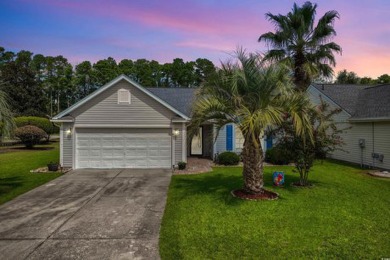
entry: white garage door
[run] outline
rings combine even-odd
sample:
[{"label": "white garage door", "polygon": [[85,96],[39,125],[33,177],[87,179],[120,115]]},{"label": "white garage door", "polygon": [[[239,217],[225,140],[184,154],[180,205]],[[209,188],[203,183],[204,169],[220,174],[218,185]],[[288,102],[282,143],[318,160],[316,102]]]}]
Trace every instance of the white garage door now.
[{"label": "white garage door", "polygon": [[167,130],[147,129],[137,129],[133,130],[129,129],[104,129],[100,130],[92,129],[78,129],[76,136],[76,168],[171,168],[171,138]]}]

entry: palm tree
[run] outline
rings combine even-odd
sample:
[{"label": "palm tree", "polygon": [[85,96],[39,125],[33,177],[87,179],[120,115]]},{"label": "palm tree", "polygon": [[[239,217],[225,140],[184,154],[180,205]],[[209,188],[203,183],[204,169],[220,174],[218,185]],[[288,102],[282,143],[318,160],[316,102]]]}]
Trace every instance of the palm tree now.
[{"label": "palm tree", "polygon": [[244,191],[251,194],[263,193],[263,152],[260,141],[260,137],[268,126],[281,124],[286,113],[292,115],[296,131],[300,134],[307,134],[307,127],[310,123],[306,113],[306,108],[309,104],[308,99],[301,94],[293,91],[293,85],[288,73],[288,69],[284,67],[266,64],[262,61],[259,54],[247,54],[240,49],[237,53],[237,62],[231,62],[225,63],[215,76],[207,80],[200,89],[193,107],[193,114],[189,129],[189,136],[195,133],[200,125],[206,122],[213,122],[218,129],[229,123],[235,123],[242,133],[244,138],[244,143],[242,153],[243,167]]},{"label": "palm tree", "polygon": [[6,137],[9,136],[15,125],[13,120],[13,116],[8,103],[7,100],[7,96],[4,92],[0,90],[0,142],[2,137]]},{"label": "palm tree", "polygon": [[292,11],[285,15],[280,14],[276,15],[269,13],[266,14],[267,19],[275,25],[275,32],[268,32],[261,35],[258,40],[259,42],[264,41],[270,49],[265,55],[265,59],[284,63],[292,69],[294,78],[294,82],[298,89],[302,91],[306,90],[313,78],[320,76],[329,77],[333,74],[333,68],[336,64],[334,56],[334,52],[341,54],[341,47],[330,40],[337,34],[333,26],[335,19],[339,17],[339,13],[334,10],[326,12],[318,21],[317,25],[314,26],[317,5],[310,2],[305,2],[300,8],[295,2]]}]

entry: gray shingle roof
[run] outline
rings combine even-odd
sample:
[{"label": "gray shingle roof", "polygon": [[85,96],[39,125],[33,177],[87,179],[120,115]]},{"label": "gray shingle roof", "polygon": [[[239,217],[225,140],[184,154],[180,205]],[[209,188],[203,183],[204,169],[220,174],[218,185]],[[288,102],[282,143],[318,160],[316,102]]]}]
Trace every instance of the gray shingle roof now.
[{"label": "gray shingle roof", "polygon": [[376,118],[390,118],[390,84],[387,85],[380,85],[366,88],[362,90],[359,94],[355,111],[351,119]]},{"label": "gray shingle roof", "polygon": [[153,94],[169,104],[170,105],[184,114],[189,117],[191,116],[191,110],[192,106],[196,93],[197,88],[145,88]]},{"label": "gray shingle roof", "polygon": [[327,84],[313,84],[314,87],[334,101],[338,105],[350,114],[353,115],[355,111],[357,102],[359,95],[360,91],[367,87],[367,85],[349,85]]},{"label": "gray shingle roof", "polygon": [[363,85],[348,85],[326,84],[315,84],[313,86],[349,113],[352,120],[383,118],[390,118],[390,84],[384,85],[371,86]]}]

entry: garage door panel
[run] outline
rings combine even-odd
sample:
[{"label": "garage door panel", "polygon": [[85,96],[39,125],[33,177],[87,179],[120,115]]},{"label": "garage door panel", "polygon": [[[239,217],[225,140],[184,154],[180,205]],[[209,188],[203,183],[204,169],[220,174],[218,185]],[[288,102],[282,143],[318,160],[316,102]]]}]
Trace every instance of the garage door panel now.
[{"label": "garage door panel", "polygon": [[76,167],[79,168],[164,168],[170,168],[171,164],[171,138],[168,131],[164,129],[159,133],[155,131],[151,133],[146,129],[145,133],[139,132],[132,134],[130,128],[128,134],[122,129],[112,129],[110,134],[106,129],[100,133],[95,129],[91,129],[91,133],[84,129],[76,134]]},{"label": "garage door panel", "polygon": [[115,147],[112,151],[112,154],[113,158],[124,158],[124,150],[123,148],[119,149],[117,148],[116,150]]}]

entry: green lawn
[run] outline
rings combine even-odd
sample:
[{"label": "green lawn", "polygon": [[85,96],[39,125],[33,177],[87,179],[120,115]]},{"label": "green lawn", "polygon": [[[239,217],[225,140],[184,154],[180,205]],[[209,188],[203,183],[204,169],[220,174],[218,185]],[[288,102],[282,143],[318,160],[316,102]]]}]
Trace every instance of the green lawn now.
[{"label": "green lawn", "polygon": [[48,150],[40,150],[38,149],[0,153],[0,205],[12,199],[17,196],[45,183],[59,176],[59,173],[30,173],[30,170],[45,166],[51,161],[58,162],[59,158],[59,144],[58,143],[51,143],[47,145],[38,145],[37,148],[54,147],[54,149]]},{"label": "green lawn", "polygon": [[[325,161],[323,164],[317,163],[309,177],[316,186],[312,188],[292,188],[289,183],[297,180],[297,174],[292,173],[292,167],[269,167],[265,169],[266,187],[280,194],[280,199],[273,201],[244,201],[231,196],[229,191],[242,185],[241,168],[214,168],[213,173],[181,176],[173,176],[168,195],[168,199],[160,234],[160,254],[163,259],[269,259],[324,258],[359,259],[390,257],[390,179],[381,179],[370,177],[357,168]],[[284,188],[272,187],[272,170],[283,170],[286,174],[286,184]]]}]

